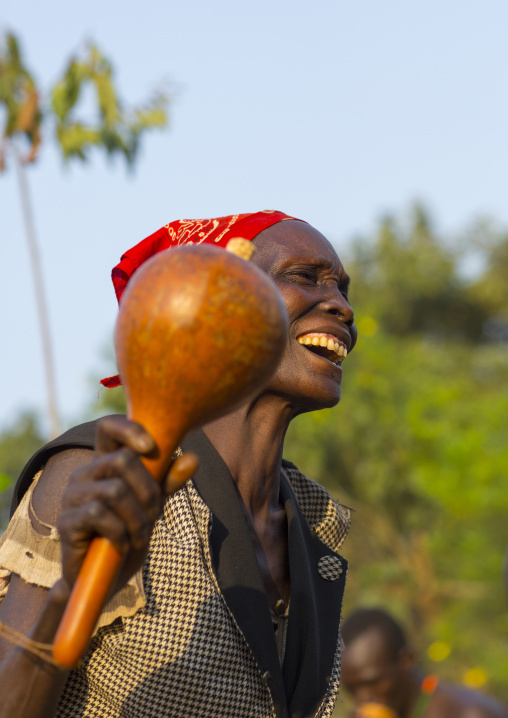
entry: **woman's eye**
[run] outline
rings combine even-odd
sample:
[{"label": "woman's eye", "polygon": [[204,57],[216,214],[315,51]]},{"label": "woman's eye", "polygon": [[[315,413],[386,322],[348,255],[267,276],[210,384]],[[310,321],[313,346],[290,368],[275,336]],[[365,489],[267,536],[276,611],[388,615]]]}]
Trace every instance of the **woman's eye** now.
[{"label": "woman's eye", "polygon": [[291,272],[291,276],[297,279],[301,279],[305,281],[315,283],[317,280],[316,273],[311,270],[302,269],[298,269]]}]

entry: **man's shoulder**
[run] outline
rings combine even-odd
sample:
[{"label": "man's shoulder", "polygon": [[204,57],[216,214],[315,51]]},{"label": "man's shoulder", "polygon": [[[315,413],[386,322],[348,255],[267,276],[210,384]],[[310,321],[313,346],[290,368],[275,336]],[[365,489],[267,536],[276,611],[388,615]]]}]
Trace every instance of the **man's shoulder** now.
[{"label": "man's shoulder", "polygon": [[435,693],[433,700],[426,714],[430,718],[465,718],[508,718],[508,710],[490,696],[453,684],[441,683]]},{"label": "man's shoulder", "polygon": [[347,536],[351,521],[351,509],[338,502],[323,486],[307,477],[292,463],[284,459],[282,465],[284,471],[290,482],[299,506],[310,527],[326,545],[334,551],[338,551]]}]

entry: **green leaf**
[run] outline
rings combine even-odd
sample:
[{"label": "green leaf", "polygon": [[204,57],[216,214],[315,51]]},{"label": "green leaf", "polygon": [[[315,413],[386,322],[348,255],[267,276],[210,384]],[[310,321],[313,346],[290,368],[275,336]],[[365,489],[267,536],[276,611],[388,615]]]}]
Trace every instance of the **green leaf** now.
[{"label": "green leaf", "polygon": [[[143,133],[150,129],[166,127],[167,123],[167,109],[168,99],[162,92],[156,93],[146,105],[125,109],[120,99],[114,83],[114,74],[112,65],[96,46],[90,45],[83,58],[72,58],[61,80],[56,83],[52,91],[52,106],[56,119],[55,134],[65,160],[76,158],[87,161],[91,148],[96,147],[103,150],[110,157],[117,155],[123,156],[129,166],[134,166]],[[79,119],[79,100],[82,90],[87,85],[95,88],[97,123],[90,123]]]},{"label": "green leaf", "polygon": [[0,474],[0,492],[4,491],[12,485],[12,479],[7,474],[1,473]]}]

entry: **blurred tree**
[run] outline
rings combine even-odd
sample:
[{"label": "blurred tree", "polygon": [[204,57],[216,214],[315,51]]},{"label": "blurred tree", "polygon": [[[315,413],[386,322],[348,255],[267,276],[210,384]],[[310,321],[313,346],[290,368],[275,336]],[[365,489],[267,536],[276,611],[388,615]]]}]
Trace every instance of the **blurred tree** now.
[{"label": "blurred tree", "polygon": [[27,460],[48,439],[41,433],[37,416],[32,412],[28,411],[23,413],[13,421],[13,423],[0,434],[0,532],[4,529],[8,521],[13,486],[20,472]]},{"label": "blurred tree", "polygon": [[[48,413],[52,436],[59,434],[60,425],[56,397],[56,384],[48,315],[40,260],[27,181],[24,171],[24,165],[35,161],[41,145],[41,124],[43,115],[40,103],[40,93],[32,76],[26,68],[23,62],[18,42],[14,35],[8,33],[0,45],[0,106],[4,105],[5,115],[5,123],[0,148],[0,172],[5,170],[7,152],[10,148],[14,161],[21,199],[37,309],[42,345],[47,397]],[[24,138],[29,147],[26,153],[22,155],[17,138]]]},{"label": "blurred tree", "polygon": [[472,229],[472,246],[482,258],[484,265],[483,272],[471,283],[469,294],[472,301],[477,302],[488,316],[485,328],[485,334],[490,341],[508,341],[508,301],[507,297],[508,277],[508,233],[497,230],[489,223],[481,222]]},{"label": "blurred tree", "polygon": [[358,240],[353,246],[352,265],[356,270],[356,292],[363,310],[377,319],[388,332],[399,336],[416,333],[438,339],[453,337],[475,341],[482,339],[486,317],[486,308],[474,301],[467,289],[468,284],[458,271],[458,254],[434,233],[430,219],[424,209],[418,205],[413,208],[409,221],[404,224],[389,217],[382,221],[375,241]]},{"label": "blurred tree", "polygon": [[[164,128],[167,123],[167,96],[159,90],[145,105],[126,110],[119,98],[113,82],[113,72],[111,64],[94,45],[90,45],[86,54],[81,60],[73,57],[69,62],[62,78],[54,87],[51,94],[51,107],[56,123],[55,128],[58,144],[66,160],[76,158],[85,161],[89,159],[90,150],[95,147],[105,150],[108,155],[120,154],[131,167],[137,158],[141,137],[145,131],[155,128]],[[83,90],[88,85],[95,89],[98,114],[98,123],[87,123],[76,118],[76,108]]]},{"label": "blurred tree", "polygon": [[[114,82],[112,66],[95,45],[90,44],[81,58],[71,57],[62,77],[50,92],[51,103],[43,108],[41,104],[41,92],[23,61],[18,40],[12,33],[6,33],[0,45],[0,105],[4,111],[5,120],[0,147],[0,171],[5,170],[9,151],[16,167],[32,269],[42,340],[51,435],[56,436],[60,431],[49,324],[42,274],[25,169],[26,165],[35,161],[40,152],[43,138],[42,129],[43,120],[54,125],[57,146],[66,161],[73,159],[87,161],[90,157],[90,150],[95,147],[104,150],[108,156],[118,154],[125,159],[129,167],[133,167],[137,158],[141,138],[148,129],[166,127],[168,96],[159,90],[146,104],[127,110],[120,100]],[[76,116],[83,89],[88,86],[94,87],[98,120],[94,123],[85,122]],[[29,146],[24,154],[20,148],[23,141]]]}]

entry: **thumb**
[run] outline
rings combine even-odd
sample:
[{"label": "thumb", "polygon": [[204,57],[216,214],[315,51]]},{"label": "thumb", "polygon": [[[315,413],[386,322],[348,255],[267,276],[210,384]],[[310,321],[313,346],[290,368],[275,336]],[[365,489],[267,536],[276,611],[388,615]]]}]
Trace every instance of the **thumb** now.
[{"label": "thumb", "polygon": [[168,496],[179,490],[185,483],[196,471],[199,465],[199,461],[196,455],[191,452],[186,452],[177,458],[172,464],[163,485],[164,491]]}]

